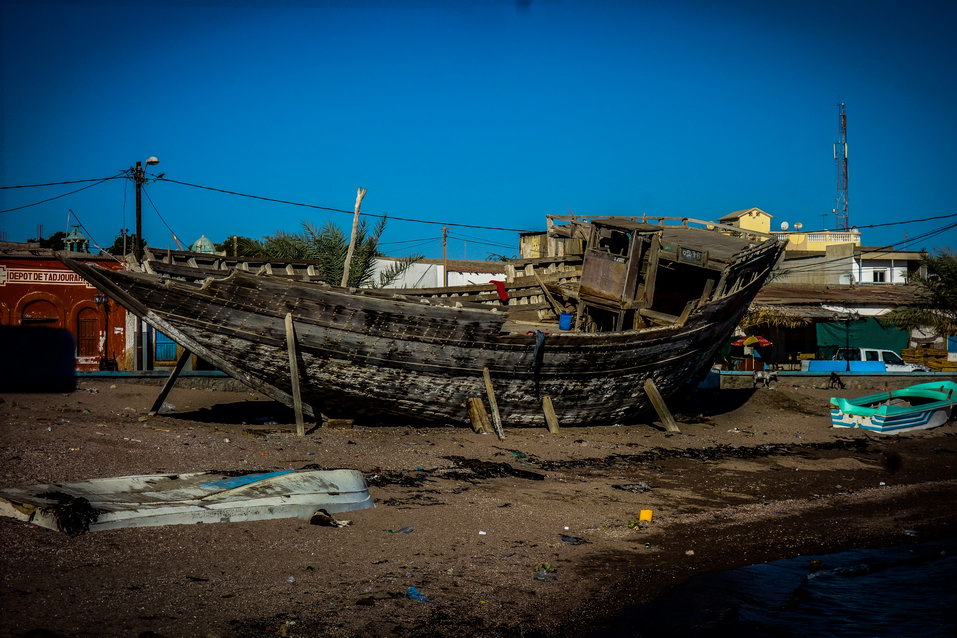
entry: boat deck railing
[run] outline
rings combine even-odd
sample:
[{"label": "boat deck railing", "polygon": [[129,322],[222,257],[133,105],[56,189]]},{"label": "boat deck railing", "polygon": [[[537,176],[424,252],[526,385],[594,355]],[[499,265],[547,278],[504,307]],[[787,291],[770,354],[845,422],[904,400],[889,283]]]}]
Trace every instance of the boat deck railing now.
[{"label": "boat deck railing", "polygon": [[732,233],[738,236],[761,239],[774,239],[775,235],[747,229],[718,222],[680,216],[650,216],[645,214],[638,216],[586,215],[571,214],[569,215],[545,215],[550,225],[555,221],[576,222],[585,222],[598,219],[610,219],[655,224],[664,227],[674,227],[697,228],[713,231]]}]

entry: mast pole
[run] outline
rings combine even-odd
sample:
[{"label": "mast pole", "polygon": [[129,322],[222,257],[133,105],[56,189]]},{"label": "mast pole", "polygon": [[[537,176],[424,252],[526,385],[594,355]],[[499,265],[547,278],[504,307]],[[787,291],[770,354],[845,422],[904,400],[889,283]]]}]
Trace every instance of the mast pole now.
[{"label": "mast pole", "polygon": [[359,221],[361,203],[368,190],[358,186],[356,200],[354,210],[354,216],[351,231],[350,240],[343,268],[343,274],[341,282],[341,287],[347,287],[349,279],[352,259],[354,254],[357,232]]}]

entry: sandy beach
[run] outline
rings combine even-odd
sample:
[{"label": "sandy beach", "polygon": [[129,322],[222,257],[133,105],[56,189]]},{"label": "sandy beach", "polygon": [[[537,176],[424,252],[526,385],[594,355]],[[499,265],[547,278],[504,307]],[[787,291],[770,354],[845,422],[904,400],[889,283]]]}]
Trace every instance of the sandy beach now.
[{"label": "sandy beach", "polygon": [[[782,382],[773,388],[699,392],[673,408],[680,416],[680,435],[656,426],[565,428],[559,433],[506,427],[506,440],[460,428],[358,427],[351,429],[310,428],[303,439],[290,433],[291,412],[252,392],[175,388],[162,415],[142,419],[160,388],[125,380],[84,380],[72,394],[3,395],[0,407],[3,458],[0,487],[161,472],[355,468],[365,473],[376,507],[338,515],[352,524],[338,529],[295,519],[102,531],[74,537],[9,519],[0,519],[3,636],[393,636],[397,635],[582,636],[598,632],[626,607],[651,599],[697,573],[803,554],[917,541],[953,534],[957,523],[957,423],[897,437],[830,428],[827,405],[834,391]],[[653,510],[653,521],[633,524],[643,509]],[[847,390],[842,396],[868,395],[868,390]],[[428,601],[408,596],[412,586]]]}]

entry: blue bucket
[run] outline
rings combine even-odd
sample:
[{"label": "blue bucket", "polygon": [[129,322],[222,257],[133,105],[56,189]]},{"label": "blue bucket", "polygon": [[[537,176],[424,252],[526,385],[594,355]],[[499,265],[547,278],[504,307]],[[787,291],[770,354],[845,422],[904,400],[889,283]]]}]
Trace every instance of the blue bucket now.
[{"label": "blue bucket", "polygon": [[562,330],[571,330],[573,322],[573,317],[572,313],[561,313],[559,317],[559,328]]}]

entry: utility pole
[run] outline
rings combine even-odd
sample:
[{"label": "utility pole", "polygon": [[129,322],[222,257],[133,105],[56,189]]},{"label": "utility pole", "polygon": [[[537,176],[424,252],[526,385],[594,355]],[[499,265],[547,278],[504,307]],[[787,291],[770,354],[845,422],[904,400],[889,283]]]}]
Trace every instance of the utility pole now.
[{"label": "utility pole", "polygon": [[[137,161],[131,172],[135,187],[135,203],[136,231],[134,249],[134,255],[138,263],[142,261],[144,244],[142,226],[142,202],[141,195],[142,185],[147,181],[142,161]],[[146,161],[146,166],[151,166],[159,164],[159,159],[155,156],[149,156]]]},{"label": "utility pole", "polygon": [[[135,205],[136,231],[134,247],[134,256],[138,264],[142,263],[144,246],[142,226],[142,205],[141,195],[142,185],[147,181],[142,161],[136,161],[135,166],[131,169],[130,174],[135,186]],[[138,316],[136,322],[136,332],[139,337],[139,343],[137,348],[135,369],[140,370],[147,370],[150,366],[150,336],[146,323]],[[145,162],[148,167],[159,163],[159,159],[155,156],[149,156]]]},{"label": "utility pole", "polygon": [[134,256],[138,264],[142,261],[143,256],[142,231],[142,197],[141,193],[142,185],[145,181],[145,176],[141,161],[136,161],[135,167],[133,173],[133,179],[135,187],[135,216],[136,230],[134,248]]},{"label": "utility pole", "polygon": [[443,261],[443,287],[448,287],[448,269],[447,246],[448,227],[442,227],[442,239]]}]

